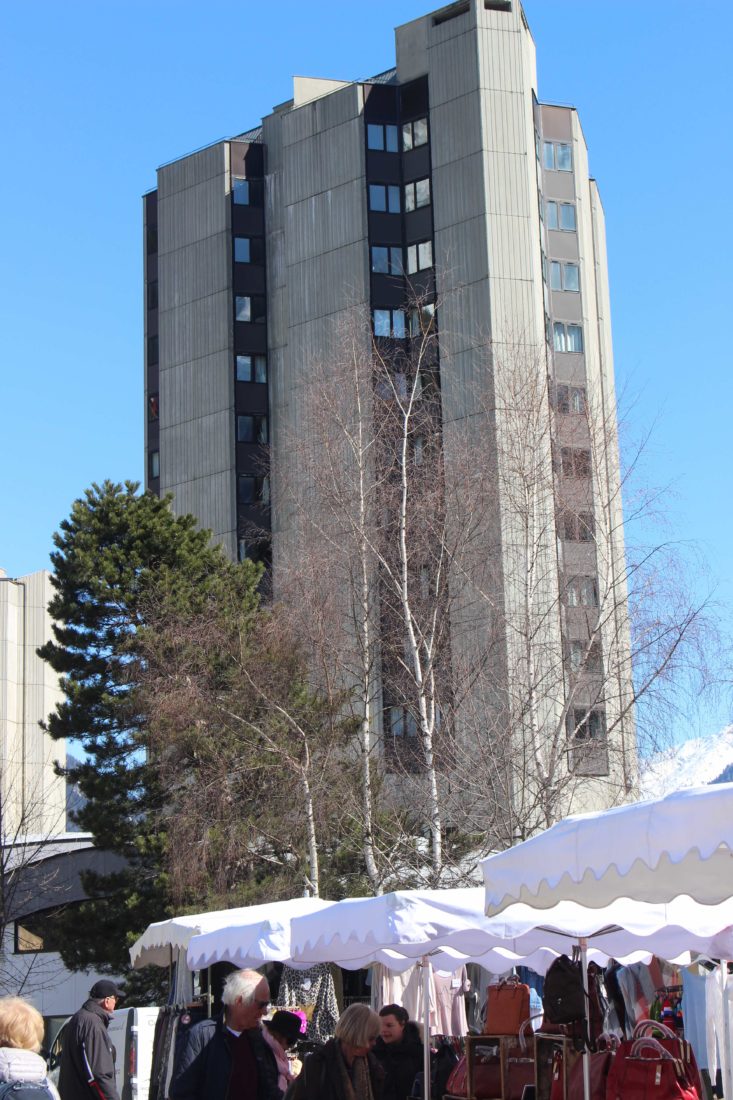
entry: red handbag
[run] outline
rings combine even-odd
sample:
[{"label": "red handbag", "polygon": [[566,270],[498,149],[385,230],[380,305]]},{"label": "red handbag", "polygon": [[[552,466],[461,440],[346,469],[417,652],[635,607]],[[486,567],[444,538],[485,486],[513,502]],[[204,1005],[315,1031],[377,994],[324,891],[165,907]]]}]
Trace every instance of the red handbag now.
[{"label": "red handbag", "polygon": [[484,1034],[495,1035],[518,1035],[522,1025],[530,1016],[530,1004],[529,987],[521,982],[514,976],[488,987]]},{"label": "red handbag", "polygon": [[[477,1100],[498,1100],[502,1097],[501,1068],[498,1054],[494,1056],[484,1056],[474,1059],[473,1070],[473,1097]],[[453,1069],[446,1084],[446,1095],[461,1097],[468,1097],[468,1073],[467,1056],[464,1054]]]},{"label": "red handbag", "polygon": [[606,1100],[700,1100],[700,1092],[693,1078],[690,1064],[676,1058],[655,1039],[648,1037],[643,1037],[633,1041],[629,1051],[623,1049],[628,1044],[622,1044],[614,1059],[607,1079]]},{"label": "red handbag", "polygon": [[[606,1100],[607,1082],[615,1054],[610,1050],[604,1050],[590,1054],[590,1100]],[[568,1075],[568,1083],[567,1100],[584,1100],[584,1077],[583,1056],[580,1056],[574,1063]]]},{"label": "red handbag", "polygon": [[518,1043],[507,1049],[505,1063],[504,1086],[503,1100],[522,1100],[525,1085],[535,1085],[535,1045],[531,1019],[527,1019],[521,1026],[518,1036]]},{"label": "red handbag", "polygon": [[465,1054],[460,1057],[452,1070],[446,1082],[445,1091],[447,1095],[461,1097],[467,1097],[468,1093],[467,1088],[467,1059]]}]

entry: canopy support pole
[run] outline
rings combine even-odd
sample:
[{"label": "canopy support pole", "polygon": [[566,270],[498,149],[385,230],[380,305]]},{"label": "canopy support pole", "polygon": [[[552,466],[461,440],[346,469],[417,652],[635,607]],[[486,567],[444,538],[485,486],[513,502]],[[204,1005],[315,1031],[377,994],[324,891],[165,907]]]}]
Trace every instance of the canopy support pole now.
[{"label": "canopy support pole", "polygon": [[[586,1033],[590,1039],[590,1010],[587,952],[587,938],[581,937],[579,941],[581,958],[582,976],[584,995],[584,1004],[586,1023]],[[590,1064],[591,1054],[586,1043],[583,1050],[583,1070],[584,1100],[590,1100]]]},{"label": "canopy support pole", "polygon": [[421,965],[423,969],[423,1062],[423,1077],[424,1081],[423,1092],[423,1100],[431,1100],[430,1059],[430,969],[431,965],[428,956],[424,955],[421,959]]},{"label": "canopy support pole", "polygon": [[733,1096],[733,1046],[731,1034],[731,1007],[728,994],[729,977],[728,972],[728,961],[720,959],[720,985],[721,989],[724,1067],[725,1071],[723,1086],[724,1097],[728,1100]]}]

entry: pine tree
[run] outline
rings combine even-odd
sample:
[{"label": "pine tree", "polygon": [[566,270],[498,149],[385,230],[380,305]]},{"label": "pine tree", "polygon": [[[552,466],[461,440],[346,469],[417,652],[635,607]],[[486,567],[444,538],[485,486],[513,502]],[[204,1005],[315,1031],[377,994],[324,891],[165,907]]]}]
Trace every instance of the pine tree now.
[{"label": "pine tree", "polygon": [[[52,737],[81,743],[86,758],[66,771],[86,801],[74,816],[81,829],[92,833],[97,847],[121,856],[120,869],[109,875],[85,874],[83,884],[90,900],[68,910],[64,922],[62,957],[74,969],[89,968],[120,974],[128,967],[128,945],[150,922],[167,916],[168,894],[165,866],[165,835],[160,830],[161,793],[154,768],[148,765],[146,715],[140,708],[136,638],[144,623],[144,609],[162,586],[175,593],[177,578],[186,578],[181,590],[189,594],[206,585],[208,577],[226,565],[222,550],[210,544],[210,532],[197,529],[194,516],[173,516],[169,500],[139,493],[137,483],[116,484],[106,481],[87,490],[53,538],[57,549],[52,555],[55,594],[49,609],[55,621],[54,638],[38,652],[61,677],[65,698],[49,718],[46,727]],[[252,569],[251,584],[255,588],[258,574]]]}]

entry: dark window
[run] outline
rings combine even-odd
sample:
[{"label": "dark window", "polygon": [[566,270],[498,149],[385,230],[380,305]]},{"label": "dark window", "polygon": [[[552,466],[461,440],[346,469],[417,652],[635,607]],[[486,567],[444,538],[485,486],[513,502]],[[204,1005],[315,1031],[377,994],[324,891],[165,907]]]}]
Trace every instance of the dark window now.
[{"label": "dark window", "polygon": [[433,266],[433,259],[432,242],[430,240],[413,244],[408,246],[406,250],[407,261],[406,265],[407,273],[412,274]]},{"label": "dark window", "polygon": [[416,737],[418,733],[418,724],[414,714],[405,706],[389,706],[385,712],[385,724],[388,734],[395,738]]},{"label": "dark window", "polygon": [[369,204],[370,210],[377,212],[384,212],[392,214],[396,214],[400,213],[400,189],[398,185],[376,184],[369,184]]},{"label": "dark window", "polygon": [[153,393],[148,395],[148,419],[151,421],[157,421],[159,418],[159,397],[158,393]]},{"label": "dark window", "polygon": [[400,247],[382,246],[372,246],[371,251],[371,272],[378,273],[396,275],[401,275],[403,272],[402,251]]},{"label": "dark window", "polygon": [[235,319],[240,322],[264,323],[266,320],[266,308],[264,296],[237,296],[235,299]]},{"label": "dark window", "polygon": [[570,144],[545,141],[543,144],[543,167],[548,170],[567,171],[572,171],[572,148]]},{"label": "dark window", "polygon": [[585,399],[585,389],[582,387],[575,387],[562,384],[556,386],[555,395],[555,406],[557,411],[564,414],[581,414],[585,413],[586,404]]},{"label": "dark window", "polygon": [[370,150],[391,152],[398,153],[398,129],[396,125],[392,124],[377,124],[369,123],[367,126],[367,143]]},{"label": "dark window", "polygon": [[409,320],[409,328],[410,336],[417,336],[426,334],[432,331],[435,321],[435,305],[431,303],[425,303],[418,309],[414,309],[410,311]]},{"label": "dark window", "polygon": [[265,355],[236,355],[236,377],[238,382],[257,383],[267,383],[267,361]]},{"label": "dark window", "polygon": [[592,513],[576,513],[569,511],[564,511],[559,514],[557,524],[558,531],[561,538],[568,541],[594,542],[594,518]]},{"label": "dark window", "polygon": [[571,670],[576,673],[581,671],[596,672],[602,671],[602,662],[600,642],[595,638],[591,643],[587,640],[571,640],[568,644],[569,662]]},{"label": "dark window", "polygon": [[545,221],[548,229],[567,231],[576,231],[576,214],[574,204],[558,202],[553,200],[548,200],[545,205]]},{"label": "dark window", "polygon": [[239,475],[237,480],[238,500],[239,505],[254,505],[258,504],[269,505],[269,480],[268,476]]},{"label": "dark window", "polygon": [[158,284],[157,279],[148,283],[147,294],[147,303],[148,309],[153,310],[158,308]]},{"label": "dark window", "polygon": [[160,458],[159,451],[156,450],[150,453],[149,460],[149,473],[150,479],[155,479],[160,477]]},{"label": "dark window", "polygon": [[566,602],[569,607],[598,607],[598,591],[596,578],[591,576],[579,576],[569,579],[566,589]]},{"label": "dark window", "polygon": [[157,334],[152,336],[148,337],[147,346],[147,361],[149,365],[154,365],[158,363],[159,359],[159,343]]},{"label": "dark window", "polygon": [[430,180],[426,178],[421,180],[416,181],[405,184],[404,189],[404,209],[407,212],[429,205],[431,201]]},{"label": "dark window", "polygon": [[405,311],[398,309],[373,309],[373,330],[375,336],[402,339],[406,337],[405,318]]},{"label": "dark window", "polygon": [[590,451],[586,449],[567,447],[561,448],[561,467],[563,476],[586,479],[590,477],[591,467]]},{"label": "dark window", "polygon": [[550,279],[550,283],[551,289],[577,292],[579,289],[579,269],[577,264],[573,263],[567,263],[551,260]]},{"label": "dark window", "polygon": [[428,125],[427,118],[421,118],[416,120],[403,124],[402,131],[402,147],[405,152],[428,143]]},{"label": "dark window", "polygon": [[63,939],[63,931],[59,929],[59,920],[69,906],[52,908],[30,914],[15,922],[15,941],[14,950],[16,954],[59,952]]},{"label": "dark window", "polygon": [[158,250],[158,236],[156,227],[151,227],[147,229],[146,238],[146,246],[148,254],[156,253]]},{"label": "dark window", "polygon": [[237,415],[237,442],[264,444],[268,443],[268,424],[267,417],[262,415]]},{"label": "dark window", "polygon": [[234,237],[234,256],[235,262],[242,263],[263,263],[264,254],[262,238]]},{"label": "dark window", "polygon": [[592,776],[608,775],[608,755],[606,737],[605,712],[599,708],[574,708],[568,715],[567,724],[570,767],[577,774]]},{"label": "dark window", "polygon": [[255,562],[267,562],[269,555],[269,540],[265,538],[250,538],[240,537],[238,540],[238,560],[241,562],[247,560]]},{"label": "dark window", "polygon": [[557,352],[583,352],[583,335],[581,325],[562,322],[554,322],[553,327],[553,336],[554,350]]},{"label": "dark window", "polygon": [[232,190],[233,202],[238,205],[250,205],[250,185],[249,180],[241,178],[234,178],[232,182]]}]

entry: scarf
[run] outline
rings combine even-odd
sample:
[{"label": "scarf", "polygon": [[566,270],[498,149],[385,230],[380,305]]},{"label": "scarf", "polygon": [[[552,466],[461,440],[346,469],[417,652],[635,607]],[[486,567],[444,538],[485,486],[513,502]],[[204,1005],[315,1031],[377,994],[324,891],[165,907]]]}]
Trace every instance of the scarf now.
[{"label": "scarf", "polygon": [[371,1086],[371,1078],[367,1056],[357,1057],[353,1061],[350,1073],[339,1043],[338,1050],[338,1063],[344,1100],[374,1100]]}]

